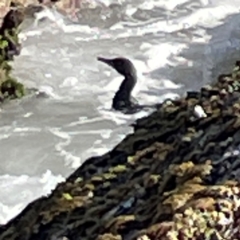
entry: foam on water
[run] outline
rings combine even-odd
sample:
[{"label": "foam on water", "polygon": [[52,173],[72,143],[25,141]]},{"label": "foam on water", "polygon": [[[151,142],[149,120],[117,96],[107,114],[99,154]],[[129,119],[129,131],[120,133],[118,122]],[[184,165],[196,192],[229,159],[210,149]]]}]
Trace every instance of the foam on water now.
[{"label": "foam on water", "polygon": [[[30,177],[26,175],[16,176],[11,176],[7,174],[0,177],[0,183],[1,191],[4,191],[5,197],[1,199],[0,205],[1,213],[0,218],[0,222],[4,223],[6,220],[15,216],[17,212],[21,211],[25,207],[25,203],[33,200],[33,196],[32,192],[40,191],[43,195],[50,194],[52,187],[53,189],[58,182],[64,181],[63,177],[59,175],[54,176],[49,169],[40,177]],[[15,194],[12,193],[15,192]]]},{"label": "foam on water", "polygon": [[[238,57],[240,31],[239,0],[220,0],[216,1],[204,0],[160,0],[138,1],[130,0],[122,1],[96,0],[97,9],[85,9],[82,16],[79,20],[80,24],[73,23],[54,10],[47,10],[37,15],[37,20],[20,34],[23,45],[21,56],[17,57],[14,63],[14,75],[29,87],[37,88],[48,96],[29,97],[3,105],[1,109],[0,134],[0,150],[1,154],[0,169],[0,223],[4,223],[21,211],[27,203],[50,192],[59,181],[61,181],[90,156],[103,154],[114,146],[133,130],[128,125],[138,118],[147,115],[149,111],[143,111],[133,115],[125,115],[110,109],[112,97],[123,79],[112,69],[96,60],[97,56],[109,57],[124,56],[132,60],[138,71],[138,82],[133,94],[142,104],[150,104],[163,101],[164,99],[178,97],[188,89],[196,89],[205,83],[211,82],[218,74],[228,71]],[[48,17],[48,21],[40,22],[44,16]]]}]

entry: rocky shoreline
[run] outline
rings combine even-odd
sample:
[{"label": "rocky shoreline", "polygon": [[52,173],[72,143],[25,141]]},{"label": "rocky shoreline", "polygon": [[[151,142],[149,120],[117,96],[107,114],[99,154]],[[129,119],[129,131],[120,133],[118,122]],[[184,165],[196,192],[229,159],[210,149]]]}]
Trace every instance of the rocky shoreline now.
[{"label": "rocky shoreline", "polygon": [[199,92],[188,92],[184,98],[172,101],[166,101],[158,107],[156,111],[149,116],[139,120],[133,125],[134,133],[129,135],[112,150],[105,155],[88,159],[64,182],[59,184],[49,196],[38,199],[29,204],[19,215],[0,228],[0,240],[48,240],[52,239],[87,240],[150,240],[225,239],[232,240],[240,238],[240,230],[239,226],[240,216],[240,124],[240,62],[236,62],[236,66],[231,74],[221,75],[214,84],[202,87]]}]

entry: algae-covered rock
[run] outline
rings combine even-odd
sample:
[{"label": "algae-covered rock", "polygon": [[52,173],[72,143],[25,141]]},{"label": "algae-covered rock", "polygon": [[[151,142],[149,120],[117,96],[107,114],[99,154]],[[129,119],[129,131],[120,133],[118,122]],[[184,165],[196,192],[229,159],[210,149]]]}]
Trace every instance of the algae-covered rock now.
[{"label": "algae-covered rock", "polygon": [[13,60],[15,55],[19,55],[21,46],[18,39],[19,27],[22,22],[24,18],[24,15],[22,7],[13,2],[12,2],[10,11],[6,14],[3,20],[2,26],[0,28],[0,98],[1,100],[18,98],[24,96],[25,92],[24,86],[11,76],[11,72],[12,68],[8,62]]},{"label": "algae-covered rock", "polygon": [[0,91],[1,93],[3,98],[13,99],[16,98],[20,98],[24,96],[25,94],[25,90],[24,85],[18,82],[14,79],[13,78],[9,78],[3,82],[0,87]]}]

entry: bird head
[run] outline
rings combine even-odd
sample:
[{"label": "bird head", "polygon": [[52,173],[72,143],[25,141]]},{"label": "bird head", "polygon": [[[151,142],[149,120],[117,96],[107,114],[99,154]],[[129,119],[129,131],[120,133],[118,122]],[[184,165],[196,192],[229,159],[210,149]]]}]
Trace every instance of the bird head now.
[{"label": "bird head", "polygon": [[110,59],[99,57],[98,56],[97,60],[102,62],[112,67],[120,74],[124,76],[136,76],[136,70],[133,64],[129,59],[121,57]]}]

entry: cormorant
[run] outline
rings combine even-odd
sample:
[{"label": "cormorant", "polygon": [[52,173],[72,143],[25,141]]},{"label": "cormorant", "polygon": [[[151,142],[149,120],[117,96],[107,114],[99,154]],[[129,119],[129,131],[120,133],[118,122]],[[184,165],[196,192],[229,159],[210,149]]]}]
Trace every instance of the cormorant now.
[{"label": "cormorant", "polygon": [[117,72],[125,77],[114,97],[112,103],[112,108],[116,110],[120,111],[126,114],[132,114],[137,112],[141,110],[146,107],[150,107],[152,108],[154,106],[140,105],[138,104],[136,100],[132,98],[131,94],[136,84],[137,80],[137,75],[136,70],[133,64],[129,59],[121,57],[110,59],[103,58],[98,56],[97,60],[107,64],[108,65],[114,68]]}]

